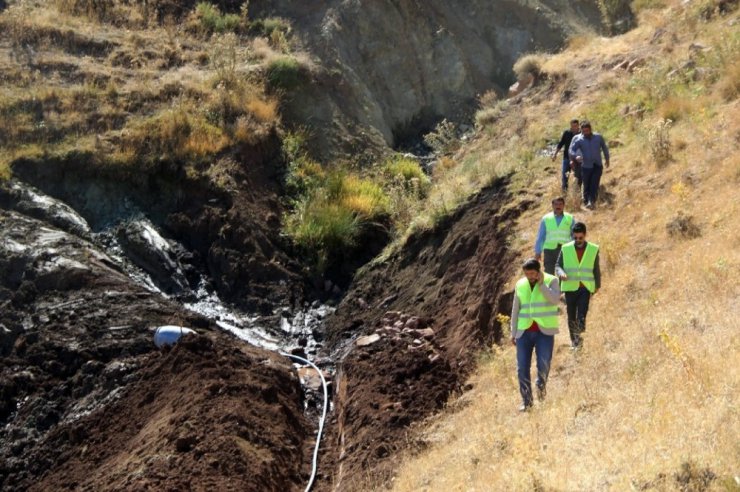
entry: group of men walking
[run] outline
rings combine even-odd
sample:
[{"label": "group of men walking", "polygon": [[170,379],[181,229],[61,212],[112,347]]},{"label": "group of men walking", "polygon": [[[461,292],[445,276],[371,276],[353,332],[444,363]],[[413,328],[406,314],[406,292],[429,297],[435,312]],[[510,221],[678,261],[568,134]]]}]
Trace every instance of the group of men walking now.
[{"label": "group of men walking", "polygon": [[[565,301],[572,351],[579,351],[583,345],[582,335],[586,328],[586,318],[591,297],[597,293],[601,284],[598,245],[586,241],[587,229],[585,223],[576,221],[572,214],[565,212],[565,198],[559,197],[552,200],[552,211],[542,217],[535,244],[535,257],[525,261],[522,267],[524,276],[516,284],[511,316],[511,339],[516,348],[518,378],[522,402],[520,411],[527,411],[534,403],[531,380],[531,363],[533,352],[536,356],[537,377],[536,382],[537,397],[541,400],[546,396],[546,387],[554,346],[554,336],[559,332],[559,302]],[[541,262],[544,258],[544,272]]]},{"label": "group of men walking", "polygon": [[[608,168],[610,156],[608,147],[603,137],[599,134],[592,131],[591,124],[587,121],[579,122],[576,118],[570,121],[570,128],[564,131],[558,144],[551,157],[554,162],[560,149],[564,149],[563,154],[561,172],[561,187],[565,195],[568,190],[568,178],[572,170],[578,187],[581,191],[583,205],[591,210],[595,207],[601,178],[604,167]],[[604,158],[602,162],[602,151]]]}]

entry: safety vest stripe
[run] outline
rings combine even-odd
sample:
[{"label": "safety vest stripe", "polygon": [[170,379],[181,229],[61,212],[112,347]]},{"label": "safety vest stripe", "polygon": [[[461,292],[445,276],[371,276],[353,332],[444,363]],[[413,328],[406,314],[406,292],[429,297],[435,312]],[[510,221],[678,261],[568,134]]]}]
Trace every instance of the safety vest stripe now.
[{"label": "safety vest stripe", "polygon": [[552,305],[552,303],[546,302],[540,302],[536,303],[533,303],[521,304],[521,309],[533,308],[544,307],[548,307]]},{"label": "safety vest stripe", "polygon": [[526,319],[535,318],[539,318],[547,316],[556,316],[559,314],[557,309],[552,309],[554,310],[550,310],[534,313],[520,313],[518,317]]}]

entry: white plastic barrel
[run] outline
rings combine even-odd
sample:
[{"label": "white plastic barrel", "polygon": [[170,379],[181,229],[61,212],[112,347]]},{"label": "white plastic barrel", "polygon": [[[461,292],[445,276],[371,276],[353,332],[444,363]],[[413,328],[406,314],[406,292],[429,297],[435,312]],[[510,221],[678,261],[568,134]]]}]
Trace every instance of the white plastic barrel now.
[{"label": "white plastic barrel", "polygon": [[167,345],[174,345],[184,334],[197,333],[192,329],[179,326],[169,325],[157,327],[154,336],[154,343],[156,347],[161,348]]}]

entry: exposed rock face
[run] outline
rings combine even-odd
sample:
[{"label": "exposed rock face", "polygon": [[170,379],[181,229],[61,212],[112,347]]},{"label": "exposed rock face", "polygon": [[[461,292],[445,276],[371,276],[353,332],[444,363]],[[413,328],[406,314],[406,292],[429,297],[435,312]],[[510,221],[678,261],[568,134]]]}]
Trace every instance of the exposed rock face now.
[{"label": "exposed rock face", "polygon": [[170,243],[162,237],[153,225],[147,219],[131,220],[123,224],[118,229],[118,239],[127,256],[133,260],[137,265],[151,275],[157,284],[163,287],[167,292],[178,293],[189,290],[189,286],[175,252]]},{"label": "exposed rock face", "polygon": [[602,16],[596,1],[546,0],[542,1],[432,0],[422,2],[407,0],[340,1],[306,2],[276,0],[253,8],[261,15],[280,15],[291,19],[325,69],[316,84],[296,95],[289,109],[290,116],[319,129],[333,128],[330,132],[316,132],[315,137],[332,148],[357,151],[361,142],[391,145],[410,135],[418,135],[444,116],[455,118],[461,110],[473,106],[477,95],[493,88],[505,88],[515,81],[511,68],[518,57],[525,52],[557,49],[572,32],[582,32],[586,28],[601,30]]}]

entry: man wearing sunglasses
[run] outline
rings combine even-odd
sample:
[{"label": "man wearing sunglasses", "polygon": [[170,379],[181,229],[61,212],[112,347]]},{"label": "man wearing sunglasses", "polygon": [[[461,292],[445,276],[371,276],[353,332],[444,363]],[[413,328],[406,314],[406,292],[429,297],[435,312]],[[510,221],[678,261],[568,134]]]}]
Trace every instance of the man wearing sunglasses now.
[{"label": "man wearing sunglasses", "polygon": [[560,288],[565,294],[569,331],[573,350],[579,350],[582,345],[582,334],[586,328],[586,319],[591,296],[598,292],[601,282],[598,253],[599,249],[598,245],[586,241],[586,225],[580,221],[573,225],[573,241],[563,245],[557,261],[556,273],[561,282]]}]

